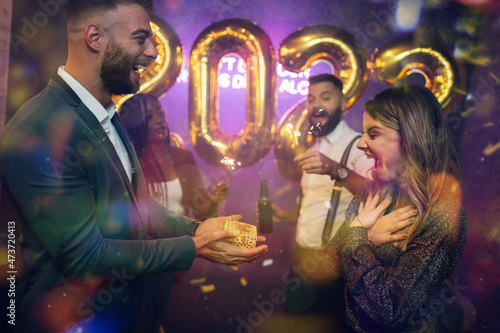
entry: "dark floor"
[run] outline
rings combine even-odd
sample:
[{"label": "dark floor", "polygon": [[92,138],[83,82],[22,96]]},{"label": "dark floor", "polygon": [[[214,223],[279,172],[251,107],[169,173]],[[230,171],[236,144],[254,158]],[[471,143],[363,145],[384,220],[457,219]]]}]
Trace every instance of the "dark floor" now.
[{"label": "dark floor", "polygon": [[255,332],[282,332],[284,325],[284,309],[280,298],[290,265],[295,233],[293,225],[275,225],[273,234],[266,234],[269,251],[254,264],[244,264],[239,266],[239,270],[235,272],[224,266],[214,264],[205,260],[196,259],[191,269],[182,276],[182,280],[175,285],[166,310],[163,328],[165,332],[215,332],[213,333],[236,332],[248,333]]}]

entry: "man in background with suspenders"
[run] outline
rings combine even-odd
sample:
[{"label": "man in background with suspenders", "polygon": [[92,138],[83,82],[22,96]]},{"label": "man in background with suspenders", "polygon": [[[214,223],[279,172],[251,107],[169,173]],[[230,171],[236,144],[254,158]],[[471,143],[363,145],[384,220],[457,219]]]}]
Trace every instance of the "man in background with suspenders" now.
[{"label": "man in background with suspenders", "polygon": [[285,291],[287,314],[287,322],[291,332],[300,331],[304,327],[313,332],[333,331],[338,332],[342,330],[344,308],[343,289],[332,284],[331,274],[323,271],[318,255],[319,251],[333,236],[345,219],[345,212],[354,194],[360,191],[368,180],[368,171],[373,165],[355,145],[361,134],[349,127],[343,119],[347,102],[342,93],[342,82],[336,77],[330,74],[322,74],[308,78],[310,83],[307,104],[308,116],[315,142],[305,153],[297,156],[294,160],[303,171],[301,182],[301,194],[298,210],[284,210],[273,204],[273,218],[275,222],[297,223],[296,242],[291,272]]}]

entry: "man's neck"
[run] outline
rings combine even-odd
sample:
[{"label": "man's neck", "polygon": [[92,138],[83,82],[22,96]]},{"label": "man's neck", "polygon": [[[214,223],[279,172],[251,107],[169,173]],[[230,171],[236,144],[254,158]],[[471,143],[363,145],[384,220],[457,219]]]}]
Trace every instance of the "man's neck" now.
[{"label": "man's neck", "polygon": [[98,73],[92,72],[92,70],[86,70],[84,67],[86,66],[74,66],[69,60],[65,67],[65,71],[69,74],[83,86],[88,92],[94,96],[99,103],[105,107],[111,102],[111,94],[107,92],[107,91],[102,84],[102,81]]}]

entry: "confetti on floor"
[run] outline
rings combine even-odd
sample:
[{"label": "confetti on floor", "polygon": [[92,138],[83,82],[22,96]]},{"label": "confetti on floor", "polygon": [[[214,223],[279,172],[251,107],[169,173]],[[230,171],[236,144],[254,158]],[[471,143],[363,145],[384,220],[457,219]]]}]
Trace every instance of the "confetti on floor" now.
[{"label": "confetti on floor", "polygon": [[196,285],[201,284],[206,281],[206,278],[201,278],[197,279],[194,279],[190,281],[190,285]]},{"label": "confetti on floor", "polygon": [[487,156],[493,154],[496,150],[500,149],[500,142],[499,142],[495,144],[489,143],[489,145],[483,150],[483,154]]},{"label": "confetti on floor", "polygon": [[211,292],[215,290],[215,286],[212,284],[208,285],[202,285],[201,288],[202,292],[205,293]]},{"label": "confetti on floor", "polygon": [[262,266],[265,267],[269,266],[273,264],[273,259],[266,259],[268,260],[264,260]]}]

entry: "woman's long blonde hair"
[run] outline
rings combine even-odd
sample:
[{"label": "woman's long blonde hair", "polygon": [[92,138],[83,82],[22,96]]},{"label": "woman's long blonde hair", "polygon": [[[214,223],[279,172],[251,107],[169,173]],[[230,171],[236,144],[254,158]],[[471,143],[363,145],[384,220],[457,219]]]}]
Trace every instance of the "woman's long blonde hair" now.
[{"label": "woman's long blonde hair", "polygon": [[[405,169],[397,180],[399,189],[394,210],[410,204],[414,205],[419,212],[415,222],[398,233],[408,233],[406,240],[394,244],[404,251],[412,235],[422,227],[430,212],[439,200],[445,188],[459,191],[459,187],[457,188],[460,170],[456,151],[450,137],[448,127],[440,104],[431,91],[421,86],[404,86],[385,90],[366,103],[366,111],[369,116],[390,128],[400,132],[402,152],[405,162]],[[388,193],[391,187],[386,182],[382,187],[382,192]],[[375,181],[379,181],[375,176]]]}]

